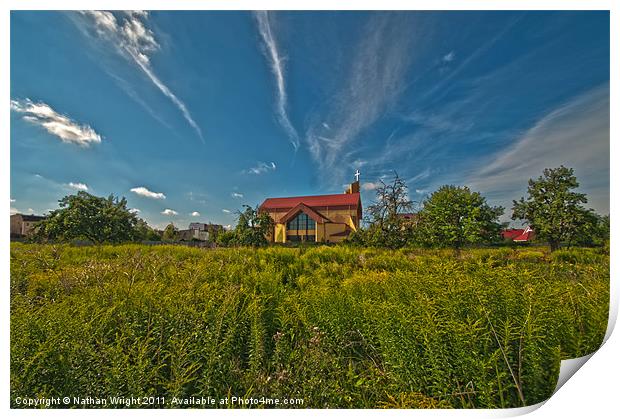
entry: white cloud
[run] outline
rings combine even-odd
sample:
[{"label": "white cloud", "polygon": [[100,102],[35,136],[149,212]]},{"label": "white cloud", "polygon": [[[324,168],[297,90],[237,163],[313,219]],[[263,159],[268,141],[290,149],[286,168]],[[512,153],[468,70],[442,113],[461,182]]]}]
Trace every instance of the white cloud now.
[{"label": "white cloud", "polygon": [[190,214],[193,217],[199,217],[201,214],[197,211],[195,211]]},{"label": "white cloud", "polygon": [[[352,48],[353,54],[348,72],[340,77],[345,81],[332,95],[325,114],[314,116],[305,137],[312,156],[321,171],[330,173],[329,181],[340,183],[346,176],[347,165],[342,164],[342,157],[351,145],[360,141],[362,133],[382,117],[399,96],[407,84],[403,82],[412,56],[413,43],[417,40],[412,37],[410,29],[414,23],[405,16],[392,13],[374,14],[361,34],[359,44]],[[329,126],[329,136],[323,135]]]},{"label": "white cloud", "polygon": [[78,182],[74,183],[75,182],[70,182],[67,186],[73,189],[80,191],[86,191],[88,190],[88,186],[86,184]]},{"label": "white cloud", "polygon": [[235,198],[239,199],[244,197],[244,195],[240,193],[234,192],[230,195],[234,198]]},{"label": "white cloud", "polygon": [[233,228],[231,224],[227,224],[229,225],[225,225],[223,226],[225,230],[232,230],[232,228]]},{"label": "white cloud", "polygon": [[160,213],[164,215],[173,216],[178,215],[178,212],[174,210],[170,209],[166,209]]},{"label": "white cloud", "polygon": [[442,57],[442,61],[446,62],[450,62],[454,60],[455,56],[455,55],[454,51],[451,51]]},{"label": "white cloud", "polygon": [[564,166],[574,168],[576,177],[580,183],[580,190],[586,193],[591,207],[602,213],[608,213],[609,209],[610,138],[609,85],[605,84],[576,98],[543,117],[531,128],[524,133],[512,146],[496,155],[490,162],[480,162],[481,169],[473,173],[467,180],[467,184],[476,190],[480,191],[494,201],[505,206],[507,215],[511,214],[512,200],[525,195],[529,178],[541,177],[543,169]]},{"label": "white cloud", "polygon": [[157,192],[153,192],[149,190],[145,187],[135,187],[129,190],[133,192],[138,195],[149,198],[154,199],[166,199],[166,196],[162,193]]},{"label": "white cloud", "polygon": [[284,75],[284,63],[285,59],[280,55],[276,41],[273,35],[270,19],[269,12],[265,11],[256,11],[254,15],[258,24],[259,32],[263,41],[265,53],[275,79],[277,88],[277,99],[276,112],[280,123],[285,130],[295,150],[299,147],[299,136],[297,132],[290,121],[287,111],[287,99]]},{"label": "white cloud", "polygon": [[16,202],[16,200],[11,198],[10,199],[10,203],[12,203]]},{"label": "white cloud", "polygon": [[129,209],[130,212],[135,214],[139,214],[141,211],[140,209],[136,208],[133,208]]},{"label": "white cloud", "polygon": [[361,185],[362,189],[366,191],[375,190],[381,186],[381,183],[379,182],[366,182]]},{"label": "white cloud", "polygon": [[249,174],[253,174],[258,175],[271,171],[275,171],[276,169],[276,164],[273,162],[265,163],[267,162],[257,162],[257,165],[244,171],[244,173]]},{"label": "white cloud", "polygon": [[11,207],[10,208],[10,215],[13,215],[19,213],[19,210],[17,208]]},{"label": "white cloud", "polygon": [[88,125],[82,125],[66,116],[58,113],[50,106],[42,102],[35,103],[28,99],[21,100],[17,99],[10,101],[10,108],[15,112],[24,114],[23,119],[33,124],[41,126],[49,133],[59,138],[62,142],[79,145],[83,147],[87,147],[93,144],[101,142],[101,137],[93,128]]},{"label": "white cloud", "polygon": [[33,208],[28,208],[26,211],[27,213],[32,214],[35,212]]},{"label": "white cloud", "polygon": [[409,179],[405,180],[407,184],[415,184],[415,183],[426,179],[430,177],[431,176],[431,172],[429,168],[425,169]]},{"label": "white cloud", "polygon": [[160,48],[152,30],[146,26],[148,16],[148,12],[134,12],[126,13],[117,19],[113,13],[106,11],[81,11],[80,14],[88,19],[89,23],[98,37],[114,47],[120,54],[138,67],[148,78],[181,112],[186,120],[204,143],[204,140],[201,129],[195,121],[186,106],[159,78],[155,73],[151,65],[150,56]]},{"label": "white cloud", "polygon": [[223,212],[227,214],[230,214],[231,212],[230,210],[226,209],[222,209],[222,213]]},{"label": "white cloud", "polygon": [[148,17],[148,11],[140,10],[124,10],[126,11],[121,11],[131,17],[136,16]]}]

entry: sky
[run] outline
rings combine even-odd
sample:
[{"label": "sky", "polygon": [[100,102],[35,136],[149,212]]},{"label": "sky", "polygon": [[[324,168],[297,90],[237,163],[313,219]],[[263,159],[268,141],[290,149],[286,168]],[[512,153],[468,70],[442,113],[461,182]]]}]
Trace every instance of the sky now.
[{"label": "sky", "polygon": [[376,186],[391,181],[394,171],[407,182],[411,200],[420,203],[442,184],[464,185],[483,194],[490,204],[507,208],[502,220],[510,218],[512,201],[526,195],[528,179],[540,176],[544,167],[572,166],[591,207],[601,214],[609,214],[609,12],[524,12],[378,12],[106,11],[64,12],[12,11],[11,16],[11,123],[10,130],[11,212],[43,214],[58,207],[58,199],[81,190],[100,196],[126,196],[130,208],[157,229],[171,222],[183,229],[191,222],[209,222],[235,226],[237,210],[245,204],[255,206],[268,197],[341,193],[359,169],[364,208],[374,200]]}]

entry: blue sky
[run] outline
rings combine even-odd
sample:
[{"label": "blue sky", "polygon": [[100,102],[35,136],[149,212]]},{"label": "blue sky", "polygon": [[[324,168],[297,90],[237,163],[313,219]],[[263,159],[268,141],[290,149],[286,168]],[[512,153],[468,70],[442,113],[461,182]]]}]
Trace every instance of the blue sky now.
[{"label": "blue sky", "polygon": [[484,194],[492,204],[507,206],[505,220],[510,214],[511,201],[525,194],[528,179],[540,175],[544,167],[573,166],[591,207],[606,215],[609,211],[609,14],[605,12],[256,12],[11,12],[11,211],[42,213],[55,208],[61,197],[81,189],[100,196],[111,194],[128,197],[129,205],[153,226],[162,227],[171,221],[181,228],[194,221],[235,224],[235,211],[243,204],[258,205],[267,197],[341,192],[359,168],[365,207],[374,197],[374,187],[394,170],[407,181],[413,201],[419,201],[442,184],[466,185]]}]

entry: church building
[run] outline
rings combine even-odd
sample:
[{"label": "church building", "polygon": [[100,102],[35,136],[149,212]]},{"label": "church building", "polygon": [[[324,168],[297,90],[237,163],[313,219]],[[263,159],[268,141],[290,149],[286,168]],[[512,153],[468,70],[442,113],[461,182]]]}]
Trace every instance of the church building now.
[{"label": "church building", "polygon": [[356,181],[351,184],[343,194],[338,194],[294,197],[268,198],[259,206],[259,212],[268,213],[274,222],[274,228],[268,238],[272,242],[284,243],[306,241],[332,243],[339,242],[348,237],[351,232],[358,230],[362,213],[362,208],[359,184],[359,170],[356,174]]}]

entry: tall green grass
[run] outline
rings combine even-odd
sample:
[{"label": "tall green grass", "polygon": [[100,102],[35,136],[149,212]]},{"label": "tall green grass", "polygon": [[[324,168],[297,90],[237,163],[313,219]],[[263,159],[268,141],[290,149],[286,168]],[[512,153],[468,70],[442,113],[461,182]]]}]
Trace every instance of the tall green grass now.
[{"label": "tall green grass", "polygon": [[138,245],[83,247],[14,244],[11,248],[11,404],[16,397],[200,396],[222,398],[230,395],[279,398],[304,398],[303,407],[339,407],[474,408],[513,407],[536,403],[548,398],[555,387],[561,359],[585,355],[599,348],[606,330],[609,295],[609,256],[587,249],[561,251],[550,255],[543,250],[474,250],[455,255],[449,251],[387,251],[336,247],[203,250],[171,246],[146,247]]}]

